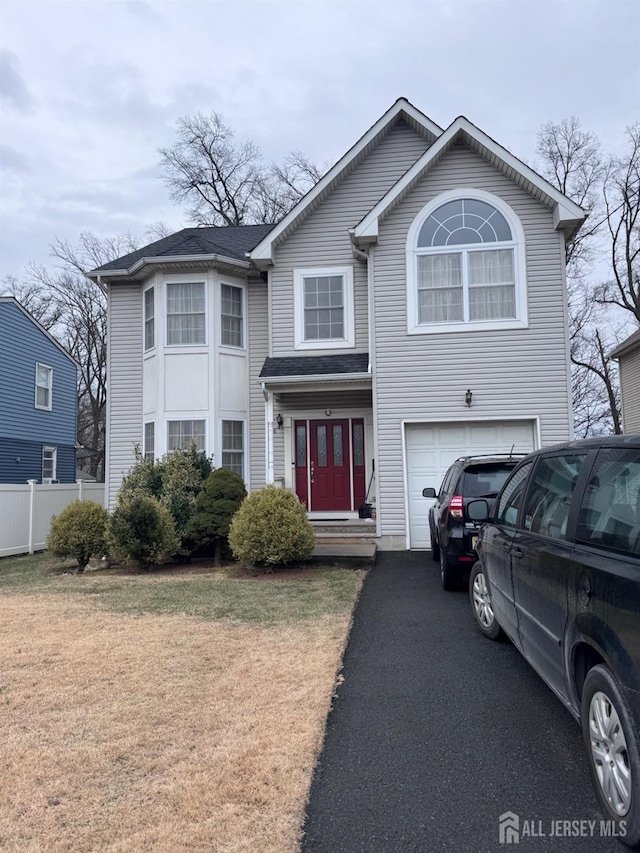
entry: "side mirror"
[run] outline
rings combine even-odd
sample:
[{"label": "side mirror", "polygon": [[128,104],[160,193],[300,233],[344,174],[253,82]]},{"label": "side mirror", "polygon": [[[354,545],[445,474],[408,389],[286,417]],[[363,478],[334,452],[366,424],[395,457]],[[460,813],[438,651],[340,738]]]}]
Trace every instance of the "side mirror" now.
[{"label": "side mirror", "polygon": [[489,517],[490,512],[489,509],[489,505],[487,501],[483,499],[479,499],[468,502],[466,509],[467,515],[470,520],[481,522],[486,521]]},{"label": "side mirror", "polygon": [[435,489],[431,487],[426,487],[428,488],[424,488],[422,492],[422,496],[426,498],[436,498],[437,496]]}]

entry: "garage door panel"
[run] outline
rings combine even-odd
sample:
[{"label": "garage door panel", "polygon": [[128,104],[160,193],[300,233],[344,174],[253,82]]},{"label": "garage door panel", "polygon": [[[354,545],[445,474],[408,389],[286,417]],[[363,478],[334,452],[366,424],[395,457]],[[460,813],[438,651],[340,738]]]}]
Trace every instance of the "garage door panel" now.
[{"label": "garage door panel", "polygon": [[434,501],[422,497],[422,490],[426,487],[439,489],[446,471],[453,461],[461,456],[500,453],[508,453],[513,449],[513,453],[526,453],[535,449],[534,425],[532,421],[498,421],[491,423],[480,422],[463,424],[410,424],[406,426],[407,472],[411,548],[430,548],[428,512]]}]

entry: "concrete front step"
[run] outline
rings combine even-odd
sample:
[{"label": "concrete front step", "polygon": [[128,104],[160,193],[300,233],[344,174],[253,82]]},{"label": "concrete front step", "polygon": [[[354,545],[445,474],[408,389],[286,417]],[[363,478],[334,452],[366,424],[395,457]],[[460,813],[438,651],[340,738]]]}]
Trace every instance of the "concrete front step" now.
[{"label": "concrete front step", "polygon": [[312,555],[312,561],[317,564],[343,566],[353,568],[370,568],[375,562],[377,547],[375,543],[358,542],[350,542],[322,541],[317,544]]},{"label": "concrete front step", "polygon": [[359,537],[364,536],[371,537],[376,535],[376,528],[375,521],[348,521],[346,522],[311,522],[314,531],[317,536],[333,535],[353,537],[354,536]]}]

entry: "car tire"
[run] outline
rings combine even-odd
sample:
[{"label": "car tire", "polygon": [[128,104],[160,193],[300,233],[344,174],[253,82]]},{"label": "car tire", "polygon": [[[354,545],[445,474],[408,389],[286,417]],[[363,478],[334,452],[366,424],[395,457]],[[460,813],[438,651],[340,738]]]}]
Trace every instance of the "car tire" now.
[{"label": "car tire", "polygon": [[482,634],[489,639],[496,640],[503,638],[503,632],[495,617],[485,576],[481,564],[478,560],[472,567],[469,582],[469,593],[472,612],[477,625]]},{"label": "car tire", "polygon": [[460,570],[451,566],[448,561],[446,550],[441,547],[439,549],[439,557],[441,578],[442,588],[447,591],[451,591],[460,590],[461,582]]},{"label": "car tire", "polygon": [[626,845],[635,849],[640,848],[640,738],[626,700],[615,678],[605,665],[597,665],[589,671],[583,685],[581,722],[583,738],[592,783],[606,818],[615,822],[618,838]]}]

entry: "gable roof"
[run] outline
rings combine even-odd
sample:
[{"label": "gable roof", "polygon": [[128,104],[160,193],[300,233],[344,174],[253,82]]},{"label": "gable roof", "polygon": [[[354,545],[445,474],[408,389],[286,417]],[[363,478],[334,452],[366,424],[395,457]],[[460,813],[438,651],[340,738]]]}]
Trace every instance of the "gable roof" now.
[{"label": "gable roof", "polygon": [[589,213],[565,196],[542,177],[464,117],[460,116],[443,132],[437,140],[396,183],[360,222],[353,231],[353,237],[356,243],[365,245],[377,241],[379,224],[418,183],[433,166],[458,142],[462,142],[497,168],[554,212],[554,225],[556,229],[563,229],[568,240],[576,232]]},{"label": "gable roof", "polygon": [[0,296],[0,304],[11,304],[18,308],[26,317],[44,336],[48,338],[51,343],[56,346],[59,351],[78,369],[81,368],[79,364],[70,354],[53,336],[48,330],[44,328],[34,316],[13,296]]},{"label": "gable roof", "polygon": [[383,115],[309,191],[292,209],[253,249],[248,255],[256,265],[264,267],[273,261],[273,250],[280,243],[307,218],[310,214],[368,155],[379,143],[384,136],[400,121],[404,121],[414,130],[432,142],[442,134],[442,129],[411,104],[406,98],[399,98]]},{"label": "gable roof", "polygon": [[638,349],[640,349],[640,328],[627,338],[615,349],[611,353],[609,357],[613,359],[617,359]]},{"label": "gable roof", "polygon": [[238,225],[240,226],[202,227],[186,228],[103,265],[89,273],[90,278],[103,274],[123,274],[130,275],[141,269],[145,264],[176,259],[195,258],[201,259],[214,258],[223,258],[248,268],[246,253],[272,229],[274,225]]}]

